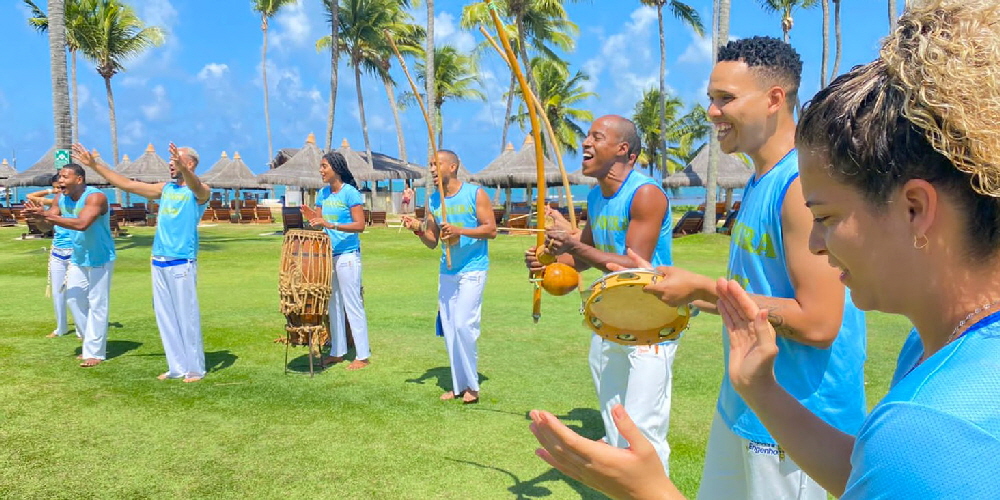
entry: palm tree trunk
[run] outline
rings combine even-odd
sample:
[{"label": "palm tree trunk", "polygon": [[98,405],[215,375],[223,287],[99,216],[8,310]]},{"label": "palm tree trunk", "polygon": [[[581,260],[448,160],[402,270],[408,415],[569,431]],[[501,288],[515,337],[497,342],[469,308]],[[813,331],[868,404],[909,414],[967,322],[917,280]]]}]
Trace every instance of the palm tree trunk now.
[{"label": "palm tree trunk", "polygon": [[369,166],[373,165],[369,138],[366,121],[363,99],[363,93],[361,85],[361,76],[359,62],[355,59],[353,64],[354,68],[360,118],[365,146],[365,150],[367,155]]},{"label": "palm tree trunk", "polygon": [[506,146],[508,133],[511,119],[512,108],[516,82],[516,77],[512,70],[511,73],[509,89],[507,94],[505,115],[502,134],[501,147],[501,153],[503,152]]},{"label": "palm tree trunk", "polygon": [[269,114],[269,109],[268,88],[266,72],[267,35],[267,26],[268,22],[266,17],[262,16],[262,30],[263,34],[262,57],[262,78],[264,93],[264,100],[265,122],[267,136],[268,150],[268,161],[274,157],[273,150]]},{"label": "palm tree trunk", "polygon": [[[709,144],[709,158],[706,176],[706,207],[704,215],[703,233],[710,234],[715,234],[717,225],[715,209],[717,194],[717,187],[718,165],[720,154],[717,135],[712,129]],[[730,5],[730,0],[714,0],[714,13],[713,56],[713,67],[716,61],[719,46],[728,42]]]},{"label": "palm tree trunk", "polygon": [[889,27],[889,31],[891,34],[895,26],[897,15],[897,11],[896,0],[888,0],[888,5]]},{"label": "palm tree trunk", "polygon": [[389,80],[384,80],[384,82],[390,107],[392,110],[396,128],[399,153],[399,157],[404,163],[404,164],[408,162],[404,135],[398,108],[393,92],[394,88]]},{"label": "palm tree trunk", "polygon": [[71,101],[72,105],[72,127],[71,134],[73,143],[78,142],[79,134],[79,114],[78,93],[77,70],[77,55],[76,51],[71,51],[71,62],[72,97]]},{"label": "palm tree trunk", "polygon": [[332,54],[331,67],[331,87],[328,118],[326,149],[331,150],[332,146],[338,83],[339,43],[339,0],[330,0],[331,10],[331,50]]},{"label": "palm tree trunk", "polygon": [[53,107],[54,142],[55,148],[69,150],[72,140],[72,135],[66,61],[66,40],[64,6],[63,0],[48,0],[48,25],[50,57],[50,71],[52,83]]},{"label": "palm tree trunk", "polygon": [[667,177],[666,158],[664,153],[666,150],[666,136],[665,132],[666,122],[664,114],[665,109],[666,91],[665,81],[666,75],[666,52],[665,37],[663,21],[663,3],[658,3],[657,9],[660,51],[659,88],[658,110],[659,122],[658,149],[660,153],[658,157],[659,168],[663,179]]},{"label": "palm tree trunk", "polygon": [[[425,91],[426,95],[425,102],[428,107],[437,100],[435,82],[436,84],[436,71],[434,58],[435,54],[434,50],[434,0],[426,0],[427,16],[426,42],[425,55],[425,86]],[[430,193],[436,189],[428,176],[425,183],[425,207],[429,208]],[[428,168],[430,168],[430,163],[434,160],[435,150],[434,145],[429,142],[428,147]],[[435,120],[431,120],[432,123],[428,124],[431,129],[430,137],[434,137],[436,125]]]},{"label": "palm tree trunk", "polygon": [[827,77],[827,69],[829,54],[829,6],[826,0],[820,0],[822,7],[822,40],[821,65],[820,86],[821,88],[826,87]]},{"label": "palm tree trunk", "polygon": [[436,123],[438,132],[437,143],[438,151],[444,147],[443,142],[443,117],[441,109],[443,103],[435,104],[435,109],[434,116]]},{"label": "palm tree trunk", "polygon": [[114,165],[117,165],[119,161],[119,154],[117,132],[116,116],[110,75],[104,77],[108,101],[111,135]]},{"label": "palm tree trunk", "polygon": [[841,0],[832,0],[834,3],[834,14],[835,36],[835,54],[831,77],[831,82],[838,73],[841,56],[842,39],[841,34],[841,19],[840,12]]}]

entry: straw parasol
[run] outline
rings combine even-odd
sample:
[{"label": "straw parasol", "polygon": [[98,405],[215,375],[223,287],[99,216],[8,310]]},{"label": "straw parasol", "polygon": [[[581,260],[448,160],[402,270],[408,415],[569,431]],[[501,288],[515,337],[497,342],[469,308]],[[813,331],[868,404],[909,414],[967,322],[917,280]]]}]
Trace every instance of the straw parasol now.
[{"label": "straw parasol", "polygon": [[[471,176],[471,181],[486,185],[513,187],[533,187],[537,182],[533,138],[529,135],[525,140],[520,150],[515,151],[510,143],[500,155],[479,172]],[[557,165],[546,156],[544,163],[545,181],[550,184],[557,184],[563,181]],[[576,173],[568,174],[571,183],[578,184],[584,184],[589,183],[583,175]]]},{"label": "straw parasol", "polygon": [[[666,177],[663,182],[665,187],[675,187],[704,186],[707,175],[709,150],[706,143],[699,148],[694,157],[683,170]],[[753,169],[737,156],[724,154],[717,148],[718,158],[718,187],[725,189],[743,188],[753,173]]]},{"label": "straw parasol", "polygon": [[11,178],[17,174],[17,171],[9,164],[7,159],[5,157],[0,164],[0,186],[7,186]]},{"label": "straw parasol", "polygon": [[303,147],[281,166],[256,176],[258,184],[269,184],[293,186],[310,189],[318,189],[327,185],[322,179],[318,170],[323,151],[315,143],[315,135],[310,132]]},{"label": "straw parasol", "polygon": [[[49,186],[53,174],[57,172],[54,161],[54,155],[55,147],[48,150],[38,161],[26,170],[15,175],[7,179],[7,185],[12,186]],[[86,178],[86,184],[93,186],[106,186],[111,184],[105,178],[89,168],[84,166]],[[104,160],[97,156],[97,161],[101,163],[104,167],[110,168]]]},{"label": "straw parasol", "polygon": [[252,172],[243,161],[239,153],[235,152],[231,160],[226,157],[224,151],[219,161],[206,173],[199,177],[213,188],[228,189],[263,189]]},{"label": "straw parasol", "polygon": [[143,154],[138,158],[119,169],[119,173],[128,178],[144,182],[155,183],[172,181],[168,163],[156,154],[155,149],[150,142]]}]

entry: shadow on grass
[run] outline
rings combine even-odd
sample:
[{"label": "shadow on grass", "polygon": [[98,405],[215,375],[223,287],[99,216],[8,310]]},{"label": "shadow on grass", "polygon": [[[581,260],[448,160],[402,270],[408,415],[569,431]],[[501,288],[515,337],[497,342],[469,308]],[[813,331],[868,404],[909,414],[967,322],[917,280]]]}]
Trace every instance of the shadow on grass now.
[{"label": "shadow on grass", "polygon": [[223,370],[233,365],[238,358],[239,357],[224,349],[223,351],[205,352],[206,372],[215,372]]},{"label": "shadow on grass", "polygon": [[[130,351],[136,350],[143,345],[141,342],[118,340],[108,340],[106,348],[106,355],[105,359],[108,360],[121,356]],[[82,355],[82,347],[76,347],[74,355]]]},{"label": "shadow on grass", "polygon": [[514,484],[507,489],[519,500],[552,496],[553,492],[542,484],[549,482],[562,482],[569,486],[578,494],[580,499],[591,500],[603,500],[608,498],[600,493],[565,475],[553,468],[534,478],[523,481],[514,473],[505,469],[470,461],[446,458],[447,460],[480,468],[500,472],[508,476]]},{"label": "shadow on grass", "polygon": [[[428,369],[424,374],[417,378],[406,379],[406,383],[411,383],[424,385],[429,379],[436,379],[436,385],[444,391],[453,390],[451,379],[451,372],[450,367],[436,367]],[[490,379],[481,373],[477,373],[481,385]]]},{"label": "shadow on grass", "polygon": [[[582,436],[592,440],[600,439],[604,437],[604,427],[603,420],[598,410],[590,408],[574,408],[564,415],[557,415],[555,416],[572,430]],[[570,421],[579,421],[579,425],[575,425]],[[530,416],[526,415],[526,419],[530,421]]]}]

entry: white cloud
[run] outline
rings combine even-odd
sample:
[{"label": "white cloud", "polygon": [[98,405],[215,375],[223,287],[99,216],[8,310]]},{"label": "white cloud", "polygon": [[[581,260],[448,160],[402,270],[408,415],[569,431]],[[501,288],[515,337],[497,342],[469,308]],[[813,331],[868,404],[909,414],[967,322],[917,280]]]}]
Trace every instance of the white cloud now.
[{"label": "white cloud", "polygon": [[197,77],[198,80],[204,82],[209,83],[217,81],[223,78],[229,71],[228,65],[223,63],[208,63],[198,72]]},{"label": "white cloud", "polygon": [[118,134],[120,143],[124,146],[141,145],[146,134],[144,124],[138,120],[133,120],[124,124],[120,129]]},{"label": "white cloud", "polygon": [[454,16],[446,11],[435,15],[434,35],[435,45],[450,45],[455,47],[461,52],[467,53],[473,51],[476,46],[475,40],[471,33],[460,28],[457,24]]},{"label": "white cloud", "polygon": [[693,38],[691,43],[677,60],[681,63],[698,64],[710,64],[712,60],[712,39],[708,36],[702,37],[694,34],[692,30]]},{"label": "white cloud", "polygon": [[306,4],[300,0],[280,10],[274,18],[273,27],[269,27],[269,38],[274,47],[280,49],[288,47],[302,47],[315,41],[311,35],[312,31],[310,16],[306,11]]},{"label": "white cloud", "polygon": [[140,18],[147,26],[157,26],[163,31],[164,41],[163,45],[149,49],[141,53],[130,63],[126,63],[126,67],[130,69],[142,69],[152,71],[162,71],[166,68],[170,68],[173,57],[180,49],[181,45],[174,29],[178,22],[179,16],[177,11],[169,0],[142,0],[136,8]]},{"label": "white cloud", "polygon": [[587,91],[593,91],[598,87],[601,74],[606,70],[617,75],[613,78],[618,82],[621,73],[630,71],[638,67],[646,67],[653,63],[653,55],[650,44],[644,42],[649,39],[656,17],[656,11],[651,7],[643,6],[633,11],[630,16],[630,21],[624,24],[622,31],[613,35],[606,37],[597,56],[586,61],[583,65],[584,70],[591,78],[589,82],[584,82],[582,86]]},{"label": "white cloud", "polygon": [[147,104],[141,106],[142,112],[146,119],[152,121],[158,120],[164,116],[170,109],[170,103],[167,97],[166,89],[161,85],[156,85],[152,90],[152,100]]}]

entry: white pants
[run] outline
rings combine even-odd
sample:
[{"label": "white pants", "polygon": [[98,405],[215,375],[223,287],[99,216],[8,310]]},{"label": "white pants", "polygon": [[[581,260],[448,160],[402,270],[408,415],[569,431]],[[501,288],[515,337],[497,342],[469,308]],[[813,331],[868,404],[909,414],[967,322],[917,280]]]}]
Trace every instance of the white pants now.
[{"label": "white pants", "polygon": [[827,494],[822,487],[806,474],[776,445],[750,441],[735,434],[726,426],[716,410],[710,432],[698,500],[793,500],[826,500]]},{"label": "white pants", "polygon": [[197,264],[194,260],[167,267],[151,265],[153,292],[153,307],[168,366],[167,378],[202,378],[205,374],[205,360],[200,323],[200,313],[196,287],[197,279]]},{"label": "white pants", "polygon": [[367,360],[371,355],[368,337],[367,321],[361,295],[362,271],[360,253],[352,252],[334,256],[334,271],[332,285],[332,292],[329,303],[329,319],[331,326],[331,356],[343,357],[347,352],[346,328],[344,324],[345,313],[350,326],[355,347],[357,360]]},{"label": "white pants", "polygon": [[113,261],[97,267],[81,267],[71,263],[68,268],[66,278],[66,291],[67,305],[73,316],[77,331],[83,335],[82,356],[85,360],[92,358],[103,360],[106,356],[107,332],[108,328],[109,292],[114,263]]},{"label": "white pants", "polygon": [[[69,259],[72,254],[72,249],[52,248],[49,260],[48,267],[50,282],[50,287],[57,325],[57,327],[54,333],[59,336],[67,334],[69,330],[68,323],[66,289],[66,276],[70,263]],[[81,332],[77,332],[78,337]]]},{"label": "white pants", "polygon": [[669,473],[669,460],[670,448],[666,439],[668,431],[671,402],[672,366],[678,343],[648,346],[627,346],[608,341],[595,334],[592,338],[589,361],[604,423],[607,443],[620,448],[627,448],[630,444],[619,434],[611,414],[612,406],[622,404],[633,421],[657,451],[665,470]]},{"label": "white pants", "polygon": [[439,286],[439,315],[441,328],[449,357],[452,380],[452,389],[456,395],[466,390],[479,391],[479,382],[477,368],[477,340],[480,335],[481,305],[486,281],[486,271],[472,271],[464,273],[440,275]]}]

